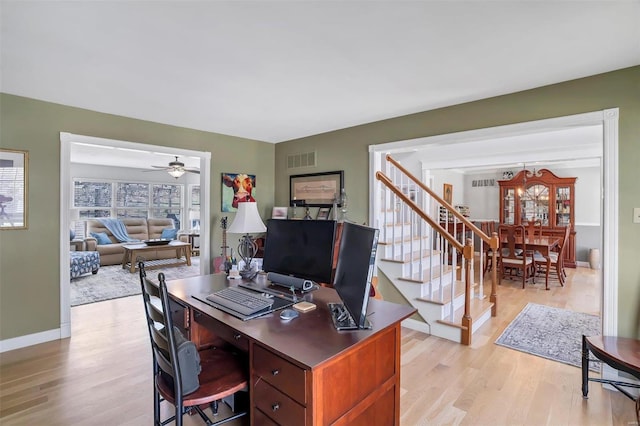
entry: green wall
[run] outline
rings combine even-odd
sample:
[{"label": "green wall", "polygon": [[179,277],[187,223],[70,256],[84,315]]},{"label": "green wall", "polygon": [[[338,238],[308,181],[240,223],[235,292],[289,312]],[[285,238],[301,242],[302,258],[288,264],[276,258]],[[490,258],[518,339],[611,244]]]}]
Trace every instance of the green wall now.
[{"label": "green wall", "polygon": [[29,151],[29,205],[28,230],[0,230],[0,340],[56,329],[60,326],[59,292],[60,258],[59,246],[60,242],[60,132],[65,132],[142,143],[211,152],[211,208],[212,256],[218,255],[221,244],[221,230],[219,226],[221,195],[220,172],[245,172],[257,175],[257,183],[259,208],[264,218],[270,218],[274,191],[274,144],[165,125],[106,114],[0,93],[0,147]]},{"label": "green wall", "polygon": [[[349,217],[361,223],[368,219],[368,146],[378,144],[496,126],[603,110],[616,107],[620,109],[619,134],[619,260],[619,335],[640,337],[639,327],[640,294],[640,249],[637,243],[640,239],[640,225],[632,223],[632,208],[640,205],[640,66],[629,68],[516,93],[395,118],[276,144],[276,186],[275,201],[277,205],[287,205],[289,175],[315,171],[345,170],[345,188],[350,198]],[[285,161],[288,154],[317,151],[317,167],[312,170],[298,169],[293,173],[287,172]]]}]

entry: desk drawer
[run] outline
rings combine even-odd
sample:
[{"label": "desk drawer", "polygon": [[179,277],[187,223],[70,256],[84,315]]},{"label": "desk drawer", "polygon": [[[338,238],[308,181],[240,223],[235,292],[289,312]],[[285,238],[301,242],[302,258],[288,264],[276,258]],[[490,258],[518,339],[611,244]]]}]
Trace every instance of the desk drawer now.
[{"label": "desk drawer", "polygon": [[264,413],[268,413],[267,415],[278,424],[284,426],[288,425],[297,426],[305,424],[305,408],[284,394],[268,384],[264,381],[259,381],[254,388],[254,399],[256,407]]},{"label": "desk drawer", "polygon": [[306,404],[306,371],[258,345],[254,345],[253,368],[254,374],[258,376],[302,404]]},{"label": "desk drawer", "polygon": [[233,345],[244,352],[249,352],[249,341],[247,337],[221,322],[197,311],[194,311],[194,321],[218,337]]},{"label": "desk drawer", "polygon": [[251,419],[253,423],[254,426],[278,426],[277,423],[276,423],[258,409],[254,408],[251,414]]}]

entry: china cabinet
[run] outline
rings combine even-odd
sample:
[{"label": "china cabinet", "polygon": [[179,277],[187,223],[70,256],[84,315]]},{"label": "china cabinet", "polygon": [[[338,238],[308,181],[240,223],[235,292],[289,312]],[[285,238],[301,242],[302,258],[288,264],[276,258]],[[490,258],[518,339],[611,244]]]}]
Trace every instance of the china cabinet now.
[{"label": "china cabinet", "polygon": [[522,170],[510,179],[498,181],[500,188],[500,223],[511,224],[526,224],[530,221],[541,221],[543,235],[549,235],[563,238],[565,226],[572,226],[568,246],[565,252],[565,267],[575,267],[575,250],[574,189],[576,177],[559,177],[547,169],[540,170]]}]

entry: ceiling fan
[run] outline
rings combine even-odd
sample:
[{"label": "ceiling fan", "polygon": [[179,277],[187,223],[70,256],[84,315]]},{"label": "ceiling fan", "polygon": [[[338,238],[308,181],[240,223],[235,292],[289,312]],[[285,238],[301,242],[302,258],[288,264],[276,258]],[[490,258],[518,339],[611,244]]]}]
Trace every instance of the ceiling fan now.
[{"label": "ceiling fan", "polygon": [[159,166],[151,165],[151,167],[155,168],[160,170],[144,170],[148,172],[157,171],[163,170],[168,172],[168,174],[177,179],[182,176],[186,172],[191,173],[200,174],[199,169],[191,168],[187,168],[184,163],[178,160],[178,156],[175,156],[175,160],[170,162],[169,162],[167,166]]}]

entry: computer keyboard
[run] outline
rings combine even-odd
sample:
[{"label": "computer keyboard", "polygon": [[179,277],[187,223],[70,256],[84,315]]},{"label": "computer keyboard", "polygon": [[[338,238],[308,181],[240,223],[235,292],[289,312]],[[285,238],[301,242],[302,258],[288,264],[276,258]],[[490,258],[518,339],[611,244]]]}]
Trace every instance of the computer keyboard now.
[{"label": "computer keyboard", "polygon": [[244,290],[236,287],[226,287],[207,296],[206,299],[214,303],[237,312],[244,315],[250,315],[272,306],[274,302],[273,298],[266,297],[254,292],[248,290]]}]

